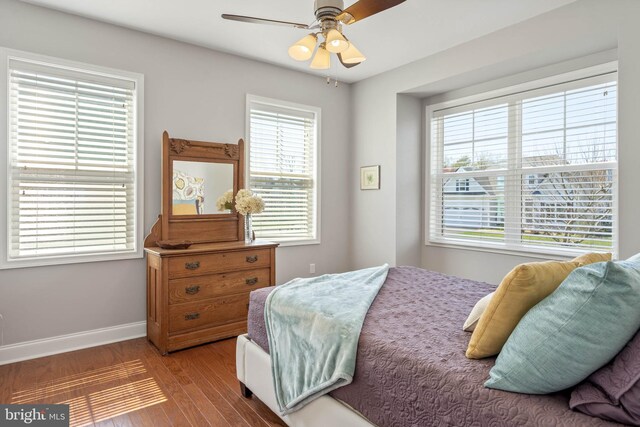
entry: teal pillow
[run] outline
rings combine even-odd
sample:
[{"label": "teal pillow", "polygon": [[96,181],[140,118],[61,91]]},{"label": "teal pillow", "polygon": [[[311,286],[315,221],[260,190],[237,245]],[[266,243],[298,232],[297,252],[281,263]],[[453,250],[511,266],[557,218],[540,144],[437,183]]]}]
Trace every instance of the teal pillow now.
[{"label": "teal pillow", "polygon": [[485,386],[491,388],[521,393],[540,394],[555,392],[574,386],[612,359],[640,328],[640,253],[625,261],[603,262],[592,264],[575,269],[554,292],[530,310],[521,320],[507,341],[490,372],[490,377]]}]

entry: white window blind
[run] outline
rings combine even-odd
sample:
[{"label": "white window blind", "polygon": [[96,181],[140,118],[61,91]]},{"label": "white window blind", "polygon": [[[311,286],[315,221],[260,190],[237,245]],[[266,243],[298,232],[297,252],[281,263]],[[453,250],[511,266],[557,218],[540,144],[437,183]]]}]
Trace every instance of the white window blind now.
[{"label": "white window blind", "polygon": [[136,190],[135,81],[15,59],[9,59],[9,88],[8,235],[8,260],[136,252]]},{"label": "white window blind", "polygon": [[316,165],[318,112],[249,100],[250,174],[250,188],[265,200],[264,213],[254,216],[253,223],[257,237],[284,242],[291,241],[308,241],[317,239],[317,169]]},{"label": "white window blind", "polygon": [[432,116],[432,140],[430,241],[434,242],[558,254],[591,251],[610,251],[616,248],[617,146],[617,84],[615,72],[465,105],[435,111]]}]

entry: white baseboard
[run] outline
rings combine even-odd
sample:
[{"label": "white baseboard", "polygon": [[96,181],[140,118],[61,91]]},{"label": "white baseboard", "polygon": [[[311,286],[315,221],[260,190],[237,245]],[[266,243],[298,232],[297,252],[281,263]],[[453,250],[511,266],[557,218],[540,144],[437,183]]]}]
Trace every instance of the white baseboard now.
[{"label": "white baseboard", "polygon": [[0,346],[0,365],[52,355],[101,345],[146,336],[146,321],[138,322],[70,334],[2,346]]}]

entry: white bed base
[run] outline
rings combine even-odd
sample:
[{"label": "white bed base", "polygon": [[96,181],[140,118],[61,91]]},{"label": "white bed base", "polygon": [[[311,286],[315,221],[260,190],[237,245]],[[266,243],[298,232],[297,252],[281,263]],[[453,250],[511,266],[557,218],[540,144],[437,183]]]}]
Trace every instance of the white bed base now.
[{"label": "white bed base", "polygon": [[288,415],[280,415],[275,395],[269,354],[252,341],[248,339],[247,335],[242,335],[237,338],[236,357],[236,364],[238,380],[285,422],[288,426],[297,427],[322,427],[333,426],[374,427],[371,423],[355,410],[328,395],[324,395],[297,411]]}]

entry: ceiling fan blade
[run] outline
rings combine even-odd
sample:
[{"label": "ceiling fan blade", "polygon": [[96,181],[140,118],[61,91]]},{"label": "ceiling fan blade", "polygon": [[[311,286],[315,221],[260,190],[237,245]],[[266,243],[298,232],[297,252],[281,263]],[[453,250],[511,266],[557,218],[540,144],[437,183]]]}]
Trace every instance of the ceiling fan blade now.
[{"label": "ceiling fan blade", "polygon": [[339,53],[337,55],[340,62],[343,66],[349,69],[358,65],[362,62],[349,64],[344,62],[343,63],[342,55],[343,54]]},{"label": "ceiling fan blade", "polygon": [[239,15],[223,14],[220,16],[224,19],[242,22],[273,25],[285,26],[303,29],[309,29],[310,27],[306,24],[297,23],[285,21],[281,21],[268,19],[245,16]]},{"label": "ceiling fan blade", "polygon": [[348,25],[356,22],[395,6],[396,6],[405,1],[406,0],[360,0],[350,6],[337,16],[336,19]]}]

